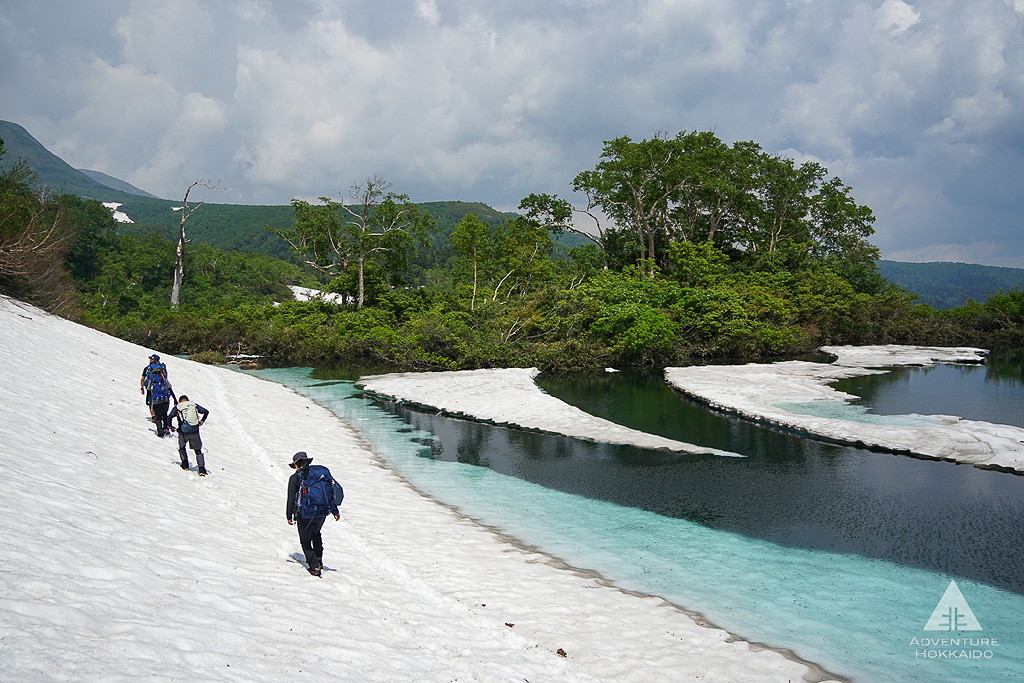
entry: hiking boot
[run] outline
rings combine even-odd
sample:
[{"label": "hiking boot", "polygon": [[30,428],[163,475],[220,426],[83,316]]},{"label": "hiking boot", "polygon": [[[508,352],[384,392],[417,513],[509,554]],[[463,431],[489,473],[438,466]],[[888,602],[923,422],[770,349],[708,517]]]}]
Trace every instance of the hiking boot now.
[{"label": "hiking boot", "polygon": [[309,568],[308,572],[309,570],[310,575],[317,577],[322,577],[322,569],[318,567],[316,568]]},{"label": "hiking boot", "polygon": [[203,466],[199,466],[197,471],[200,476],[207,476],[207,471],[205,467]]},{"label": "hiking boot", "polygon": [[189,470],[190,468],[189,463],[185,462],[180,464],[181,469],[185,470]]}]

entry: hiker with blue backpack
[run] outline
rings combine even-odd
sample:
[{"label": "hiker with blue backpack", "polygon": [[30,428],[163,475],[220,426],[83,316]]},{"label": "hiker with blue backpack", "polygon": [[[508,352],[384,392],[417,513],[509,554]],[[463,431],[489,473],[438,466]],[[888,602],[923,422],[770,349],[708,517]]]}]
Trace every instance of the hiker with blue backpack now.
[{"label": "hiker with blue backpack", "polygon": [[207,476],[199,428],[204,424],[209,414],[209,410],[190,400],[188,396],[182,394],[169,414],[168,419],[177,417],[178,447],[180,465],[183,470],[190,470],[186,446],[191,447],[195,454],[198,467],[197,471],[200,476]]},{"label": "hiker with blue backpack", "polygon": [[152,370],[149,381],[149,406],[155,422],[157,436],[162,438],[172,430],[168,413],[168,409],[172,400],[176,400],[172,386],[166,376],[163,368],[157,367]]},{"label": "hiker with blue backpack", "polygon": [[323,568],[323,544],[321,530],[328,514],[332,514],[336,521],[340,520],[340,514],[337,507],[344,495],[340,484],[333,479],[328,468],[320,465],[311,465],[312,459],[303,451],[294,454],[290,467],[297,471],[289,478],[286,511],[286,517],[289,525],[296,525],[309,573],[314,576],[321,577]]},{"label": "hiker with blue backpack", "polygon": [[152,406],[150,388],[152,373],[157,369],[162,369],[165,379],[167,376],[167,370],[165,365],[160,362],[160,358],[158,354],[152,354],[149,358],[149,363],[144,367],[140,381],[140,393],[144,394],[146,403],[150,410],[150,420],[154,422],[156,421],[154,412]]}]

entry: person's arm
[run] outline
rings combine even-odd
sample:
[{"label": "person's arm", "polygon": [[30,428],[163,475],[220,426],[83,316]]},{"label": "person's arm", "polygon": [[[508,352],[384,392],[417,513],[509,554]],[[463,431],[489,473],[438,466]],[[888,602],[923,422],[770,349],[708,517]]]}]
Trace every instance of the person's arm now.
[{"label": "person's arm", "polygon": [[298,473],[294,473],[290,478],[288,482],[288,486],[286,506],[286,518],[289,524],[290,525],[294,523],[295,509],[295,503],[298,490]]},{"label": "person's arm", "polygon": [[196,404],[197,413],[200,415],[200,419],[199,424],[200,426],[204,424],[210,412],[209,410],[198,404]]}]

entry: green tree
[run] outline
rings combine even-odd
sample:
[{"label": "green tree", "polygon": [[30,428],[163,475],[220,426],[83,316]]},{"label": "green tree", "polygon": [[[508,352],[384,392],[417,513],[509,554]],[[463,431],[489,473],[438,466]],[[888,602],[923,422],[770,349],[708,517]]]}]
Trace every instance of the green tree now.
[{"label": "green tree", "polygon": [[[873,232],[873,213],[851,199],[851,189],[814,162],[798,164],[793,160],[764,153],[759,144],[747,141],[727,145],[710,132],[682,132],[673,137],[663,134],[637,142],[623,136],[606,142],[595,170],[578,173],[572,187],[588,196],[588,209],[597,208],[615,224],[602,234],[602,245],[614,260],[629,258],[649,264],[648,275],[670,266],[669,247],[678,242],[707,243],[754,268],[793,268],[819,261],[869,263],[878,255],[867,239]],[[565,211],[554,200],[540,194],[526,204],[532,215],[553,215],[555,208]]]},{"label": "green tree", "polygon": [[491,227],[486,224],[474,215],[470,213],[465,215],[450,235],[449,240],[450,245],[460,257],[469,261],[472,269],[472,290],[470,310],[474,310],[476,300],[481,262],[488,257],[493,236]]},{"label": "green tree", "polygon": [[401,275],[408,268],[408,260],[417,242],[426,243],[428,236],[436,227],[429,213],[409,201],[408,196],[389,191],[392,184],[375,175],[362,184],[353,185],[350,189],[351,206],[320,196],[320,207],[297,199],[292,201],[296,216],[295,226],[289,230],[273,230],[288,242],[293,252],[304,262],[321,272],[336,277],[352,266],[356,271],[356,309],[361,309],[365,303],[367,272],[371,262],[393,279]]}]

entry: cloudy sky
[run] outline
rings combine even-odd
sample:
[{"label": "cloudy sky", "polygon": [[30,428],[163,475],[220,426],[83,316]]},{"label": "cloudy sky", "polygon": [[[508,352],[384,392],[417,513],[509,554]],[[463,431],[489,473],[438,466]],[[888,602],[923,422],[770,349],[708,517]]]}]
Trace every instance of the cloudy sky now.
[{"label": "cloudy sky", "polygon": [[3,0],[0,14],[0,118],[18,123],[72,166],[102,171],[163,197],[176,198],[197,178],[217,179],[225,189],[207,201],[280,205],[294,198],[341,197],[352,184],[380,174],[415,201],[476,200],[510,211],[530,192],[554,193],[581,203],[568,187],[574,175],[595,165],[604,140],[627,134],[637,140],[662,132],[713,130],[723,141],[754,140],[773,153],[820,162],[853,188],[854,198],[876,211],[876,242],[886,258],[909,261],[951,260],[1024,268],[1024,0],[284,0]]}]

